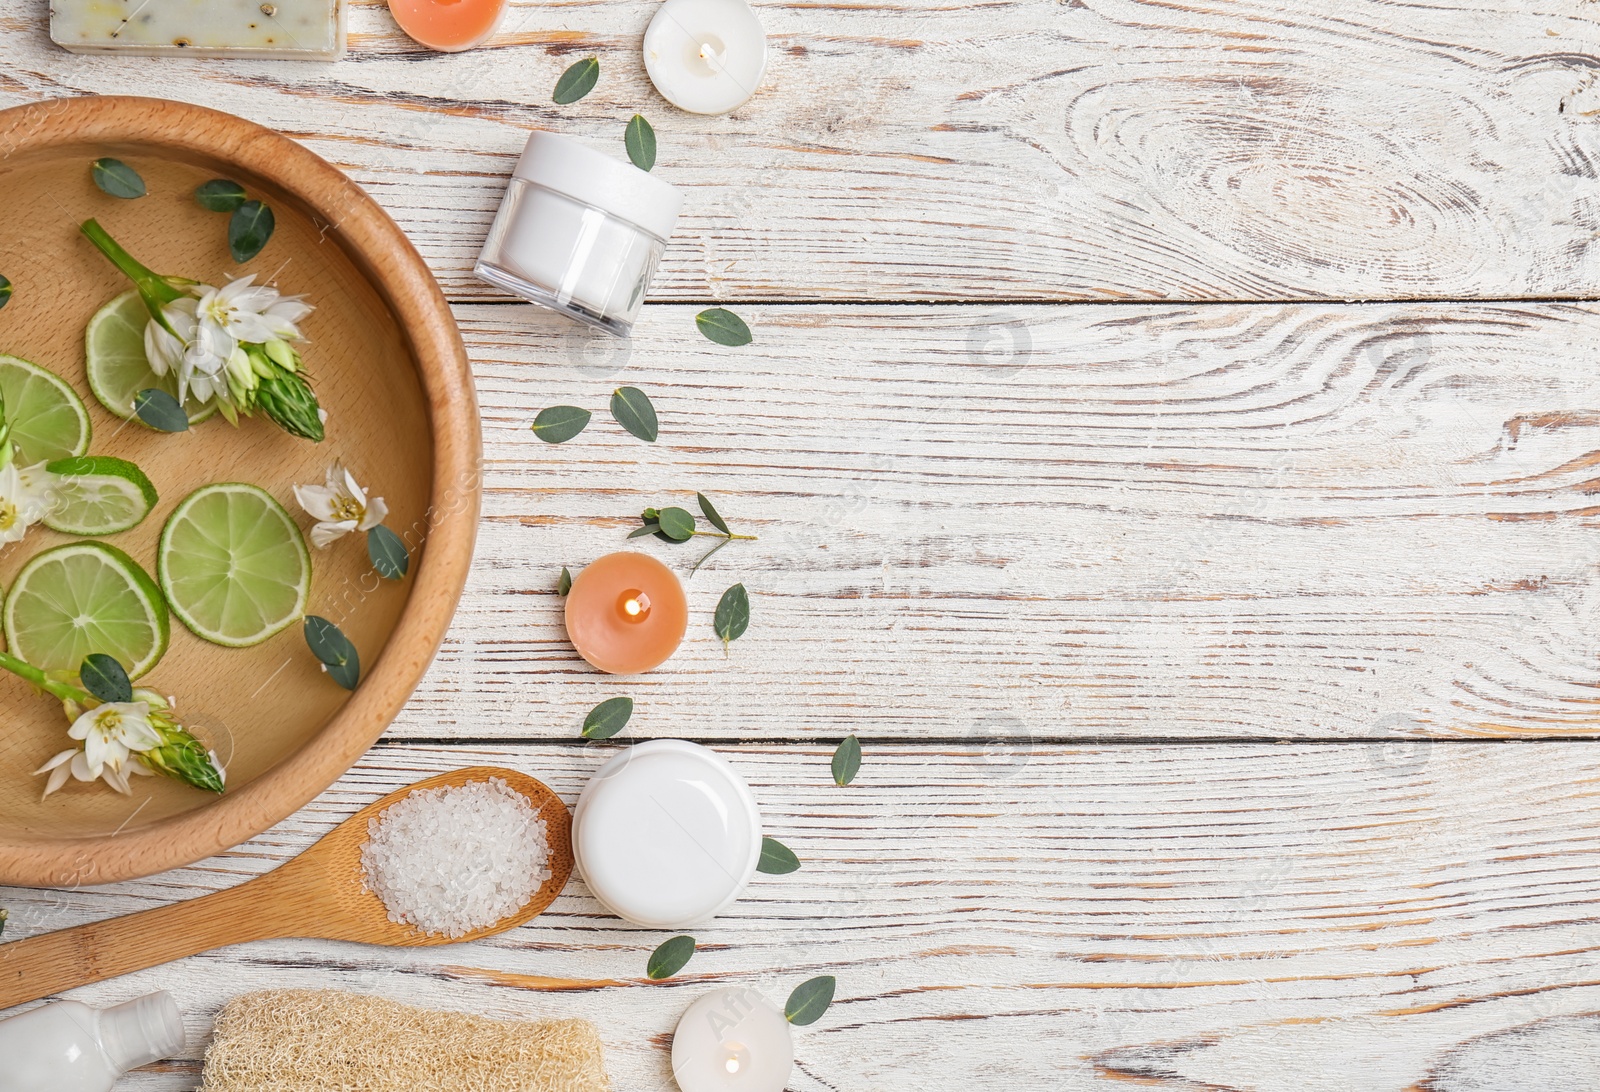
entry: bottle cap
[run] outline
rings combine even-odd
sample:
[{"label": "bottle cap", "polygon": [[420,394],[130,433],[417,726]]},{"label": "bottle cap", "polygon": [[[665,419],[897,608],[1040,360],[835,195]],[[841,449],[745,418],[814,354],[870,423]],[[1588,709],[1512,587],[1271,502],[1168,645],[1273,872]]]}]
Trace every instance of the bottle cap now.
[{"label": "bottle cap", "polygon": [[100,1015],[100,1038],[109,1061],[121,1073],[173,1056],[184,1048],[186,1039],[181,1012],[169,992],[160,991],[102,1011]]},{"label": "bottle cap", "polygon": [[664,241],[672,235],[682,204],[682,193],[675,187],[645,171],[593,149],[573,139],[537,129],[530,133],[513,176],[545,187],[631,223]]},{"label": "bottle cap", "polygon": [[680,928],[706,920],[732,903],[754,874],[761,852],[761,815],[749,787],[725,759],[703,746],[679,740],[655,740],[628,748],[605,763],[581,793],[573,819],[573,851],[584,881],[601,903],[624,920],[650,928]]}]

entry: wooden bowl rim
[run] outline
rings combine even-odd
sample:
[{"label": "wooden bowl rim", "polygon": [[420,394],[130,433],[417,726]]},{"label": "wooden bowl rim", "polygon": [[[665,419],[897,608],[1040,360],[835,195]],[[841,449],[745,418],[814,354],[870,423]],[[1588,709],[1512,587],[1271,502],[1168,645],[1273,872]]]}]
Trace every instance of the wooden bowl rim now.
[{"label": "wooden bowl rim", "polygon": [[239,117],[192,104],[133,96],[93,96],[47,100],[0,111],[0,152],[7,156],[67,145],[145,146],[183,160],[206,157],[234,165],[272,183],[331,225],[329,230],[394,314],[414,357],[425,396],[435,454],[426,546],[411,578],[410,595],[385,648],[358,689],[310,741],[244,787],[198,808],[139,829],[103,836],[6,842],[0,835],[0,884],[24,886],[81,886],[126,880],[184,866],[238,845],[288,817],[339,779],[378,739],[415,690],[444,637],[470,570],[481,492],[481,435],[470,365],[449,305],[427,265],[400,228],[373,199],[335,167],[291,138]]}]

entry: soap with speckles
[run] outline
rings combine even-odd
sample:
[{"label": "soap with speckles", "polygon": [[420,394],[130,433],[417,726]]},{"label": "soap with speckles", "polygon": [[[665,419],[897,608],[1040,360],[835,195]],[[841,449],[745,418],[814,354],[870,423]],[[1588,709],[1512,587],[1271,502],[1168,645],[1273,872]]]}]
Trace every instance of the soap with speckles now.
[{"label": "soap with speckles", "polygon": [[346,0],[51,0],[51,37],[62,48],[78,53],[108,53],[290,59],[334,61],[346,53]]}]

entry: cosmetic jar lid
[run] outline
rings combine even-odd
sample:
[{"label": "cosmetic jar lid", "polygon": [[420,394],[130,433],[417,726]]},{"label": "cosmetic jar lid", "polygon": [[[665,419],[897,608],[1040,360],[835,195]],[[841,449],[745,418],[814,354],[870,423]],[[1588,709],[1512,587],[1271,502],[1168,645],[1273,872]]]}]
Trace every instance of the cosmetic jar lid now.
[{"label": "cosmetic jar lid", "polygon": [[632,924],[652,928],[679,928],[705,921],[732,903],[755,873],[762,841],[760,812],[750,788],[726,760],[706,747],[680,740],[656,740],[629,747],[604,764],[582,791],[574,813],[573,846],[578,868],[591,891],[611,911]]},{"label": "cosmetic jar lid", "polygon": [[671,236],[682,205],[682,191],[649,173],[593,149],[577,141],[542,130],[531,131],[514,172],[514,177],[551,189],[602,210],[615,217],[629,222],[664,241]]}]

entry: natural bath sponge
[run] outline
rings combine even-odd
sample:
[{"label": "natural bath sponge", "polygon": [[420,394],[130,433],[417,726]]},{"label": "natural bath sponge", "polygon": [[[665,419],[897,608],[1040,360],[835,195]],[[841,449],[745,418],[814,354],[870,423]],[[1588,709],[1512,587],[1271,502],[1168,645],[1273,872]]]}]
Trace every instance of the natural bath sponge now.
[{"label": "natural bath sponge", "polygon": [[420,1009],[385,1000],[330,990],[276,990],[245,995],[228,1002],[219,1015],[205,1063],[202,1092],[580,1092],[609,1092],[611,1086],[604,1069],[601,1044],[593,1024],[578,1019],[514,1022]]}]

